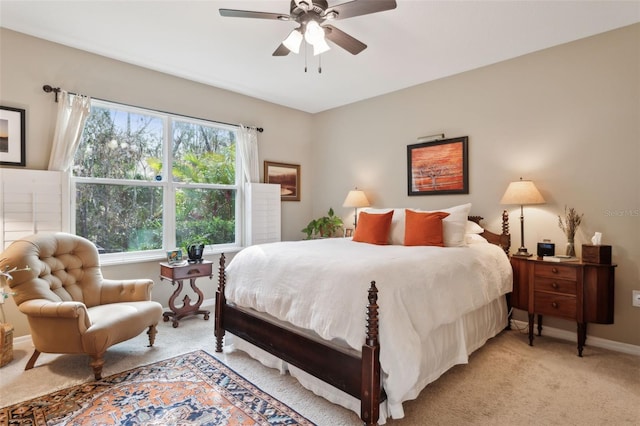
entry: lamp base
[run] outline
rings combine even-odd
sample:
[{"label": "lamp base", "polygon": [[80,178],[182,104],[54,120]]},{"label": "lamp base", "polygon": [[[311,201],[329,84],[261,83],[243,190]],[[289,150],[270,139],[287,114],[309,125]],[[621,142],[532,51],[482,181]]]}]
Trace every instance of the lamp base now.
[{"label": "lamp base", "polygon": [[533,255],[526,250],[528,249],[524,247],[520,247],[517,252],[512,255],[512,256],[525,257],[530,257]]}]

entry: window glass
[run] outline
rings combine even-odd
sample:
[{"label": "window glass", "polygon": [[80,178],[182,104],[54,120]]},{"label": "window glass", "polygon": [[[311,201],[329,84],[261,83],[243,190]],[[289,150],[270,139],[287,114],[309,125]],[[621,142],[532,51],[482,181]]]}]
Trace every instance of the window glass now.
[{"label": "window glass", "polygon": [[162,158],[163,138],[163,119],[159,117],[130,111],[126,111],[105,107],[92,105],[91,113],[86,122],[81,142],[75,156],[74,176],[119,179],[152,180],[156,177],[152,165]]},{"label": "window glass", "polygon": [[153,187],[84,183],[77,183],[76,188],[76,229],[76,233],[94,242],[101,253],[113,253],[163,249],[163,192],[161,187]]}]

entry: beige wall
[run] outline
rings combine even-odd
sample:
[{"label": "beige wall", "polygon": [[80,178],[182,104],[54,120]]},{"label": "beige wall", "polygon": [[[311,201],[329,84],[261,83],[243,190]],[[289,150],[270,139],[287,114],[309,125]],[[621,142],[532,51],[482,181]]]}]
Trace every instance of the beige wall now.
[{"label": "beige wall", "polygon": [[[630,27],[311,116],[311,115],[222,90],[179,79],[1,29],[0,34],[0,104],[27,109],[27,168],[44,169],[48,161],[55,109],[52,97],[41,90],[42,84],[50,84],[99,98],[221,121],[262,126],[266,131],[260,135],[261,159],[302,164],[302,201],[283,203],[283,238],[295,240],[311,217],[321,215],[331,206],[349,222],[353,221],[353,211],[340,207],[348,190],[355,186],[365,190],[375,206],[440,208],[471,201],[474,213],[484,215],[487,228],[498,230],[501,209],[506,208],[510,211],[514,246],[519,246],[518,208],[498,205],[507,184],[521,176],[535,181],[548,203],[526,208],[526,245],[533,251],[537,241],[549,237],[561,248],[565,241],[557,225],[557,216],[567,204],[586,215],[576,240],[578,247],[596,231],[604,232],[604,242],[613,245],[614,258],[617,263],[615,325],[589,327],[589,335],[640,346],[640,309],[631,307],[631,289],[640,289],[640,134],[640,24]],[[442,132],[449,137],[469,135],[470,195],[407,197],[406,146],[415,143],[417,137]],[[108,267],[104,270],[107,277],[147,276],[155,279],[154,298],[165,305],[172,288],[159,280],[156,261],[143,264]],[[16,335],[28,334],[28,327],[9,302],[4,308],[16,326]],[[573,331],[576,326],[565,321],[548,319],[547,324]],[[213,297],[213,284],[206,288],[206,297]]]},{"label": "beige wall", "polygon": [[[525,208],[525,245],[535,253],[536,242],[549,237],[562,251],[566,240],[557,225],[557,216],[567,204],[585,215],[576,239],[579,256],[581,243],[588,243],[595,230],[604,233],[604,244],[611,244],[616,264],[615,325],[589,325],[589,335],[640,346],[640,308],[631,307],[631,289],[640,289],[640,24],[626,28],[561,46],[318,114],[314,117],[313,154],[314,215],[318,215],[331,206],[352,222],[352,210],[340,207],[347,191],[355,185],[364,190],[375,206],[439,208],[472,201],[474,213],[484,216],[488,229],[499,230],[500,211],[505,207],[510,213],[513,247],[520,246],[519,211],[518,206],[501,206],[499,202],[509,182],[523,177],[534,181],[548,203]],[[444,132],[447,137],[469,136],[469,161],[470,195],[407,196],[406,146],[417,143],[416,137]],[[575,324],[560,320],[547,319],[545,324],[574,331]]]}]

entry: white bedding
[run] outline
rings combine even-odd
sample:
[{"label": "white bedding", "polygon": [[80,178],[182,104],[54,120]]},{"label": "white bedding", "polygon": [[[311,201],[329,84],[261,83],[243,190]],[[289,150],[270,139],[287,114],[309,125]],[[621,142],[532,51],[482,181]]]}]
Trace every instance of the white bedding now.
[{"label": "white bedding", "polygon": [[429,355],[423,344],[433,330],[456,321],[510,291],[512,287],[512,271],[505,253],[497,246],[490,244],[473,244],[466,247],[409,247],[393,245],[381,246],[353,242],[348,239],[329,239],[267,244],[248,247],[237,254],[227,267],[226,299],[230,302],[264,312],[302,328],[314,331],[326,340],[340,339],[358,351],[364,342],[365,310],[370,280],[375,280],[378,288],[382,379],[391,413],[395,417],[402,417],[402,402],[415,397],[416,389],[422,389],[422,366]]}]

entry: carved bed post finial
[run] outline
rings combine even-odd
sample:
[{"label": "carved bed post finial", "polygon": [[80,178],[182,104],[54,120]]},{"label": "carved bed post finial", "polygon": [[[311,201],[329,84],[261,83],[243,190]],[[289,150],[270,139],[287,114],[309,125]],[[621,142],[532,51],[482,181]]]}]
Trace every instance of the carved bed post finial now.
[{"label": "carved bed post finial", "polygon": [[503,210],[502,217],[502,233],[505,234],[509,234],[509,217],[507,211],[508,210]]},{"label": "carved bed post finial", "polygon": [[368,299],[369,303],[367,307],[367,316],[366,339],[366,345],[374,346],[378,344],[378,330],[379,326],[378,321],[378,307],[377,303],[378,295],[377,296],[378,290],[375,281],[371,281],[371,285],[368,291]]},{"label": "carved bed post finial", "polygon": [[225,261],[226,259],[224,253],[221,253],[219,263],[218,288],[216,292],[215,313],[215,328],[214,332],[216,339],[216,352],[222,352],[222,345],[225,332],[223,325],[223,309],[226,304],[225,291],[226,280],[225,271]]},{"label": "carved bed post finial", "polygon": [[366,426],[373,425],[377,425],[379,417],[379,408],[381,396],[380,367],[379,359],[380,347],[378,338],[379,332],[378,309],[377,301],[378,297],[378,291],[375,281],[371,281],[370,287],[368,291],[368,302],[366,320],[366,338],[365,343],[362,348],[362,364],[361,393],[360,397],[361,405],[361,418]]},{"label": "carved bed post finial", "polygon": [[502,217],[502,236],[501,234],[502,241],[501,245],[508,257],[510,248],[511,240],[509,232],[509,218],[507,210],[503,210]]}]

